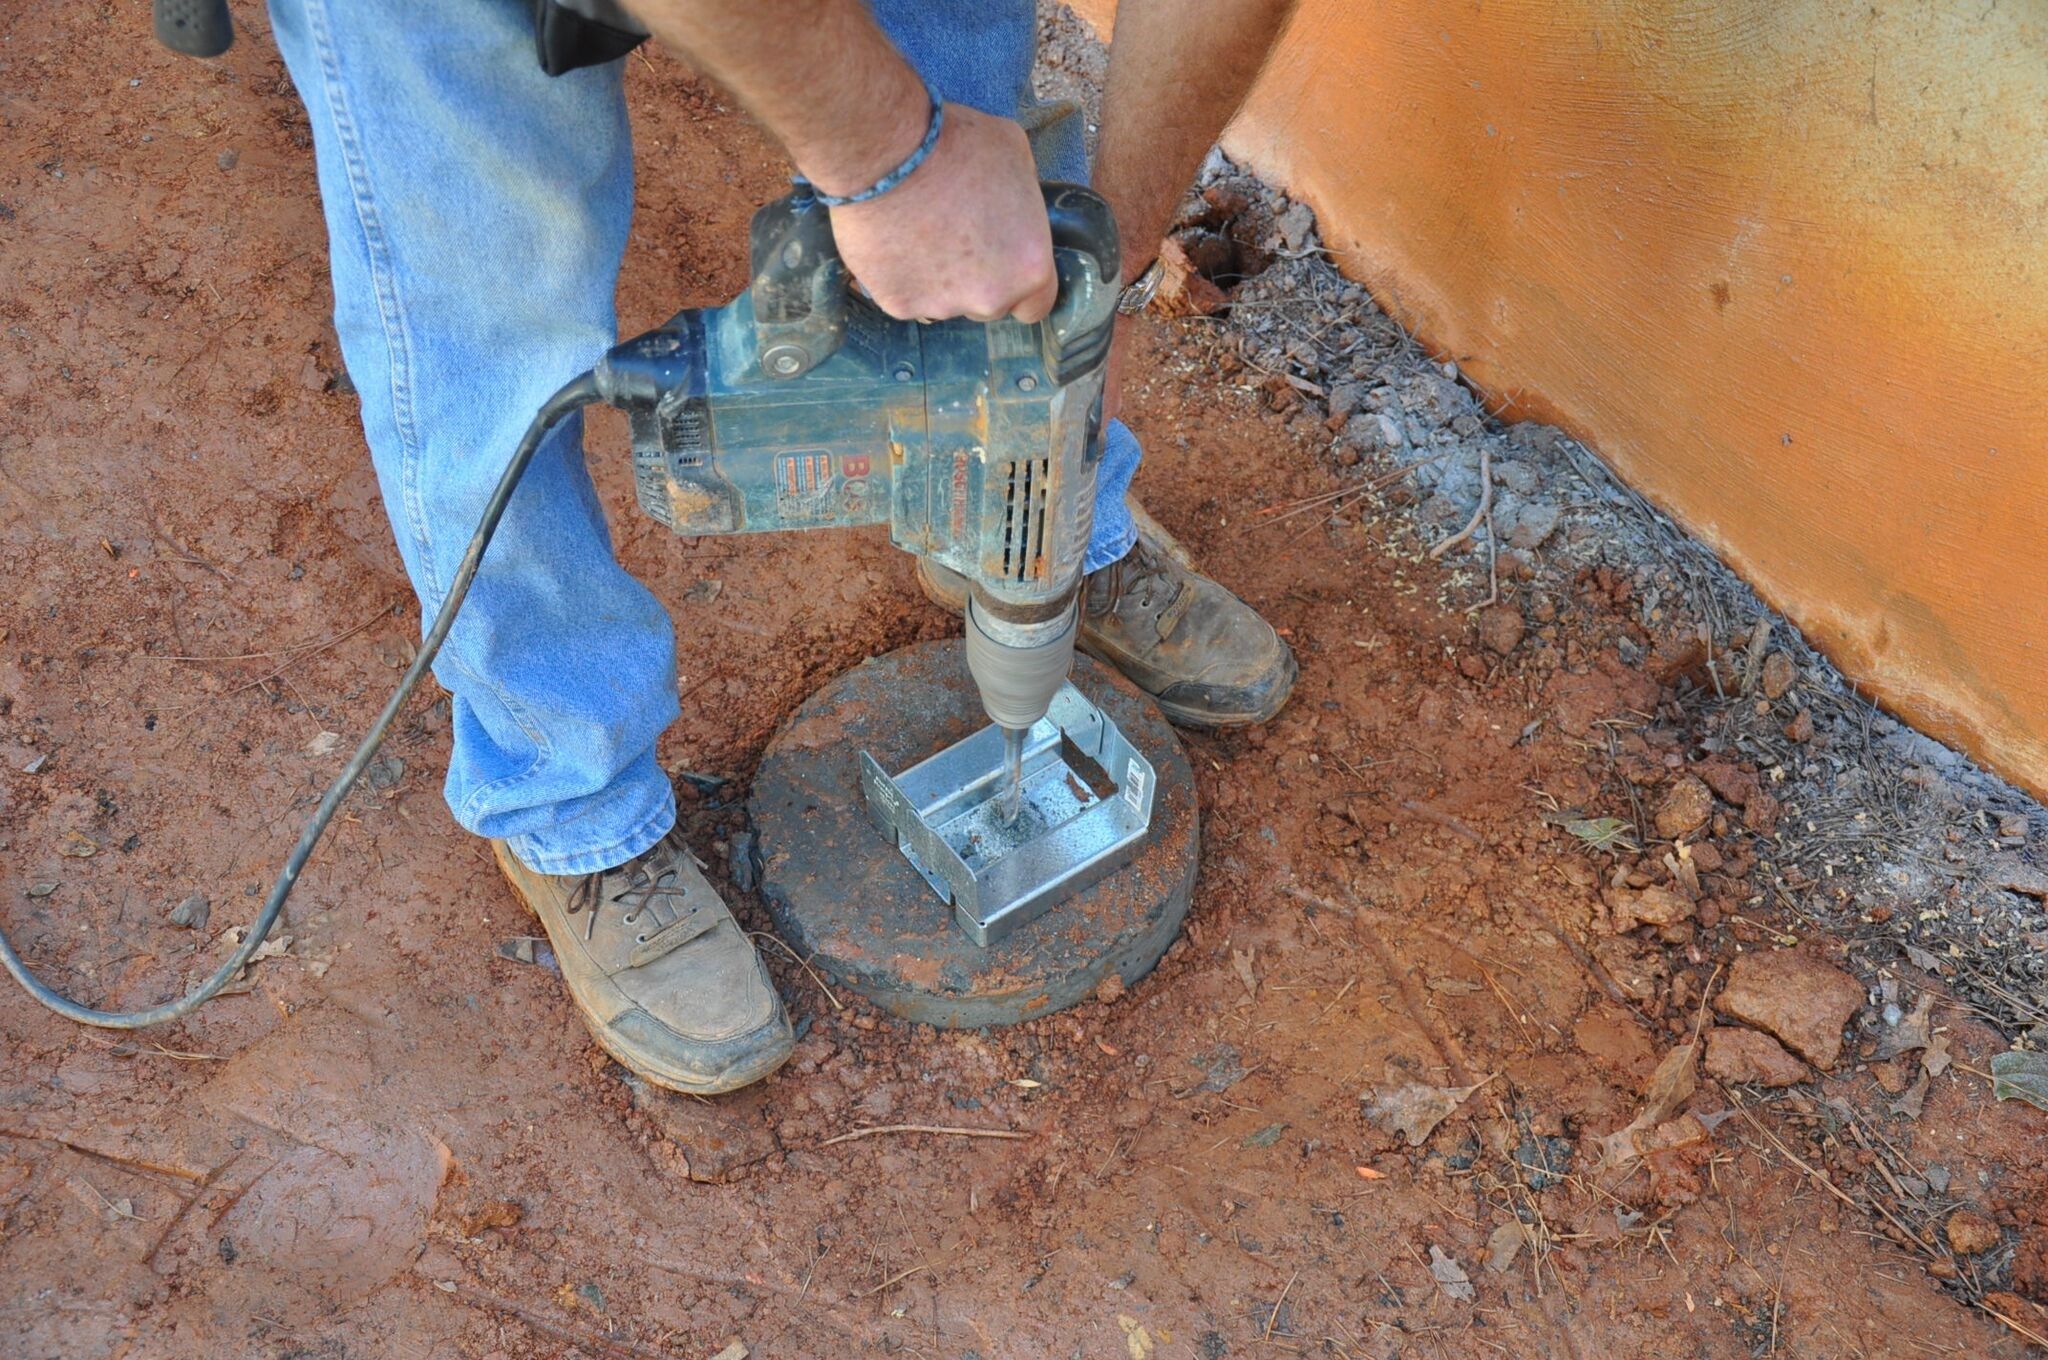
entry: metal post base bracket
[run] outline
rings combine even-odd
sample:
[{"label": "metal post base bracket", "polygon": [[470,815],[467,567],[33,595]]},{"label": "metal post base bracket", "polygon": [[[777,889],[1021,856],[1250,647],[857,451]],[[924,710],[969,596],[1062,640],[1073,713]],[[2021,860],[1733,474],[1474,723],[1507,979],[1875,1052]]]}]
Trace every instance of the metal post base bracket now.
[{"label": "metal post base bracket", "polygon": [[1004,826],[995,810],[1003,773],[1002,732],[991,724],[891,778],[865,750],[861,752],[862,787],[869,815],[939,896],[953,906],[956,925],[977,944],[986,947],[1128,862],[1150,828],[1156,783],[1153,765],[1133,747],[1110,718],[1069,683],[1056,695],[1046,716],[1030,729],[1025,747],[1023,804],[1014,821]]}]

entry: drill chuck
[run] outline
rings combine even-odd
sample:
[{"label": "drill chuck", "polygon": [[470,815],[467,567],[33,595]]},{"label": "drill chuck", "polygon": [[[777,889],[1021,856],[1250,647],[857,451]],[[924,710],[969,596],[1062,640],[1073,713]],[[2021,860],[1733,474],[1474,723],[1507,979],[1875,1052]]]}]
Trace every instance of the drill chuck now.
[{"label": "drill chuck", "polygon": [[1078,590],[1065,607],[1039,622],[1012,622],[977,589],[966,609],[965,650],[969,670],[978,686],[987,715],[997,726],[1014,730],[1027,729],[1043,717],[1071,671],[1079,620]]}]

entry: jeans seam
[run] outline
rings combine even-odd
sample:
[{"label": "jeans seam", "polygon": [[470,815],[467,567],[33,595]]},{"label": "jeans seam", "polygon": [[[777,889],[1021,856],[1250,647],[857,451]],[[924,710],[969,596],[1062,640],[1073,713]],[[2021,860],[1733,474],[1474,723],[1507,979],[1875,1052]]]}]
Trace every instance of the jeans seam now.
[{"label": "jeans seam", "polygon": [[[368,178],[367,163],[339,72],[337,50],[328,23],[326,0],[307,0],[305,7],[309,33],[318,51],[324,91],[369,263],[381,325],[390,356],[392,410],[400,441],[402,495],[416,557],[426,590],[422,592],[422,627],[427,627],[427,597],[430,593],[437,614],[447,595],[434,561],[418,479],[421,460],[416,413],[412,398],[412,346],[397,288],[397,275]],[[539,774],[555,753],[552,744],[532,716],[502,684],[480,674],[451,652],[446,658],[451,667],[492,694],[535,748],[535,758],[527,768],[476,791],[503,791]],[[475,794],[465,801],[465,810],[474,803]]]}]

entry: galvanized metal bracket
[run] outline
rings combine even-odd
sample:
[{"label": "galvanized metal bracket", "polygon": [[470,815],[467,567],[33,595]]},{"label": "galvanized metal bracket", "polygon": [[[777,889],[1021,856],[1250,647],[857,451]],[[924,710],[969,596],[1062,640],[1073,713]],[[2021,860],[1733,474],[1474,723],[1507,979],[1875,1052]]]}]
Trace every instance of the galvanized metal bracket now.
[{"label": "galvanized metal bracket", "polygon": [[1003,770],[1002,735],[992,724],[891,778],[865,750],[860,753],[862,790],[870,817],[954,912],[955,923],[975,944],[989,946],[1129,861],[1150,828],[1156,785],[1154,768],[1104,713],[1069,683],[1055,697],[1046,716],[1030,729],[1025,747],[1023,807],[1011,825],[1002,824],[994,808]]}]

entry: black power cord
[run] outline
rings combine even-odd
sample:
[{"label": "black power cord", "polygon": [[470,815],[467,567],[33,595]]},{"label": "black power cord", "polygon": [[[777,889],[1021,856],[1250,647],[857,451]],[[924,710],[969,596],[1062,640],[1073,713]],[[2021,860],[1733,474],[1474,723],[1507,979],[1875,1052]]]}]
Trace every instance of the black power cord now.
[{"label": "black power cord", "polygon": [[567,415],[601,398],[595,375],[587,372],[560,389],[544,403],[529,426],[488,501],[444,601],[418,653],[347,765],[330,785],[280,871],[246,939],[207,980],[178,999],[139,1011],[106,1011],[79,1004],[43,983],[26,967],[4,932],[0,930],[0,964],[41,1005],[73,1021],[108,1029],[136,1030],[184,1017],[213,997],[248,964],[275,924],[304,867],[335,814],[375,754],[398,715],[435,658],[453,624],[510,499],[545,435]]}]

